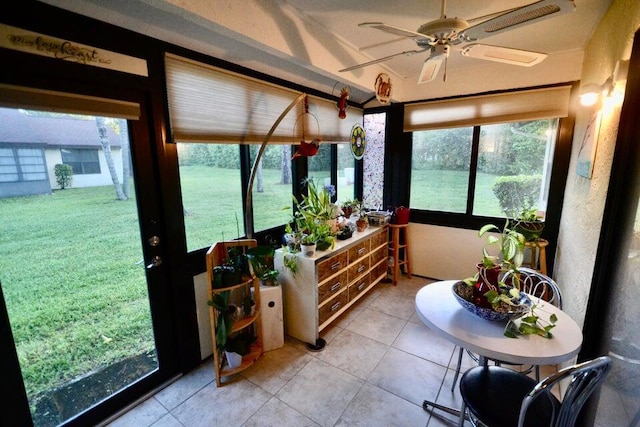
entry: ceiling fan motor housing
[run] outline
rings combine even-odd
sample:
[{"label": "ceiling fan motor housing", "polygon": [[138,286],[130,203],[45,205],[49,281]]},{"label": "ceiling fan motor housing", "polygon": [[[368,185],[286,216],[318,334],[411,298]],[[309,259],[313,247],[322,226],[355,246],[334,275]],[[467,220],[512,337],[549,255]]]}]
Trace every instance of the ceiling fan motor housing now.
[{"label": "ceiling fan motor housing", "polygon": [[[464,20],[455,18],[444,18],[426,23],[420,26],[416,32],[435,38],[437,43],[447,42],[453,44],[458,44],[463,42],[462,38],[459,37],[459,33],[469,27],[468,22]],[[419,39],[415,41],[421,47],[426,47],[435,43],[427,39]]]}]

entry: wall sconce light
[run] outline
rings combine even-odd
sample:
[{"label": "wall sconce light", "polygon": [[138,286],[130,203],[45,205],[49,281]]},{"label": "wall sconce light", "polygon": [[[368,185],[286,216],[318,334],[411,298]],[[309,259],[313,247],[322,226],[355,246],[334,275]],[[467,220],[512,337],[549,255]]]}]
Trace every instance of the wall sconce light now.
[{"label": "wall sconce light", "polygon": [[608,78],[603,84],[599,85],[591,83],[581,88],[580,93],[580,101],[582,106],[591,106],[596,104],[602,98],[607,98],[613,93],[616,83],[627,79],[627,76],[629,64],[629,60],[618,60],[613,75]]}]

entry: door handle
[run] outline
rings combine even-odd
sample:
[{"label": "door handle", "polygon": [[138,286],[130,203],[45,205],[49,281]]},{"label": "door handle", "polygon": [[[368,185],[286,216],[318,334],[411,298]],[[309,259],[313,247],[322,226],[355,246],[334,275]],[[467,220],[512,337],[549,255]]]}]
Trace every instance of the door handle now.
[{"label": "door handle", "polygon": [[146,269],[151,269],[158,266],[162,264],[162,260],[160,256],[158,255],[157,255],[152,258],[151,263],[149,263],[146,267]]}]

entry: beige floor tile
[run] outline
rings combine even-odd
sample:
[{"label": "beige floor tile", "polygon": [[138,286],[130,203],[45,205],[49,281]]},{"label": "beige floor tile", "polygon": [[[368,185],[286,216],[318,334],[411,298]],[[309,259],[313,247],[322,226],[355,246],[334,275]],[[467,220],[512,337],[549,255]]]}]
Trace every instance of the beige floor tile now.
[{"label": "beige floor tile", "polygon": [[173,409],[183,402],[189,397],[212,382],[215,382],[215,375],[213,357],[204,362],[196,369],[190,372],[167,387],[157,393],[155,397],[163,406],[169,410]]},{"label": "beige floor tile", "polygon": [[336,426],[346,427],[359,426],[365,427],[412,426],[421,427],[425,426],[429,415],[419,406],[409,402],[395,395],[370,384],[365,384],[351,402],[338,421]]},{"label": "beige floor tile", "polygon": [[367,308],[374,310],[396,317],[406,320],[409,320],[415,312],[415,297],[410,297],[403,295],[398,295],[388,292],[382,294],[373,302]]},{"label": "beige floor tile", "polygon": [[155,398],[151,397],[112,422],[107,425],[111,427],[148,426],[161,419],[169,413]]},{"label": "beige floor tile", "polygon": [[455,348],[454,344],[434,333],[427,327],[408,322],[405,326],[392,345],[394,347],[422,358],[439,364],[445,367],[449,365]]},{"label": "beige floor tile", "polygon": [[285,426],[308,427],[320,427],[317,423],[300,413],[276,398],[274,396],[250,418],[247,422],[243,424],[243,427],[280,427]]},{"label": "beige floor tile", "polygon": [[434,400],[437,396],[446,368],[434,363],[391,347],[366,381],[415,404],[421,406],[424,399]]},{"label": "beige floor tile", "polygon": [[299,412],[323,426],[333,426],[341,414],[362,386],[363,381],[320,360],[313,359],[290,381],[276,394],[277,398]]},{"label": "beige floor tile", "polygon": [[405,320],[376,311],[367,308],[357,317],[350,323],[346,329],[388,345],[392,343],[398,335],[406,322]]},{"label": "beige floor tile", "polygon": [[246,370],[241,373],[241,375],[272,394],[276,393],[313,358],[306,353],[286,344],[281,348],[266,352],[256,363]]},{"label": "beige floor tile", "polygon": [[172,411],[173,416],[184,425],[192,427],[207,426],[207,427],[218,426],[240,425],[246,421],[270,399],[271,395],[254,384],[240,376],[235,376],[232,381],[217,389],[215,382],[202,389]]},{"label": "beige floor tile", "polygon": [[348,330],[343,330],[322,352],[318,353],[318,359],[322,360],[340,369],[364,380],[366,380],[370,374],[387,351],[388,346],[381,343]]}]

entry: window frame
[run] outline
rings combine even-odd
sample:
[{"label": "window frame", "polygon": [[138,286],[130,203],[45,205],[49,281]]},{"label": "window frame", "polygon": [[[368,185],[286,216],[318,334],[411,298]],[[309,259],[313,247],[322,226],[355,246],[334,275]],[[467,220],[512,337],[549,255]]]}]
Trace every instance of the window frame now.
[{"label": "window frame", "polygon": [[[69,165],[74,169],[73,172],[74,175],[100,175],[102,172],[102,168],[100,164],[100,156],[98,148],[68,148],[64,147],[60,149],[61,160],[62,164]],[[88,161],[81,159],[78,161],[70,161],[64,159],[65,155],[65,150],[68,155],[73,154],[81,154],[82,158],[86,153],[91,153],[95,154],[96,160]],[[90,163],[92,165],[97,165],[98,170],[97,172],[85,171]],[[80,171],[76,171],[73,167],[74,164],[78,164],[80,168]]]}]

